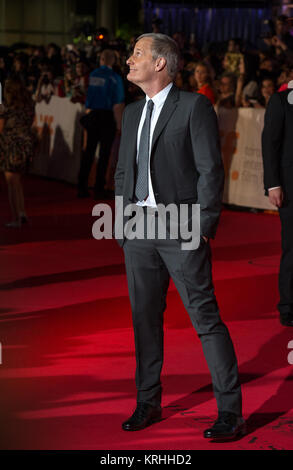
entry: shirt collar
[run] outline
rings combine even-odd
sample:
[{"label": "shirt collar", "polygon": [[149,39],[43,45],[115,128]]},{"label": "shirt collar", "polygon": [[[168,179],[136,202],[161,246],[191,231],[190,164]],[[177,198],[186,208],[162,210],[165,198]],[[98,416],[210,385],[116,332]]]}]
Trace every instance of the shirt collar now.
[{"label": "shirt collar", "polygon": [[146,95],[146,103],[151,99],[153,100],[155,106],[159,106],[163,104],[164,103],[171,88],[172,88],[173,82],[170,82],[168,85],[155,95],[151,98],[149,97],[150,96]]}]

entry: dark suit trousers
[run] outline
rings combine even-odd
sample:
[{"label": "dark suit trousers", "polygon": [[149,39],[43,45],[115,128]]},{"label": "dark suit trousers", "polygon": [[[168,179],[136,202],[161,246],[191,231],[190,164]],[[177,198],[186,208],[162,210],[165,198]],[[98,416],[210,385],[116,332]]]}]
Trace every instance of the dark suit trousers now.
[{"label": "dark suit trousers", "polygon": [[292,318],[293,312],[293,201],[285,201],[283,207],[279,209],[281,223],[282,251],[279,274],[279,286],[280,300],[278,305],[278,309],[282,317],[285,317],[289,314]]},{"label": "dark suit trousers", "polygon": [[238,372],[237,362],[232,342],[227,328],[220,317],[212,280],[210,245],[202,239],[198,249],[187,251],[183,251],[178,240],[159,240],[135,239],[124,241],[124,250],[130,301],[131,302],[136,354],[136,373],[137,401],[143,401],[155,405],[161,404],[161,394],[162,390],[160,377],[163,361],[163,313],[166,307],[166,298],[170,275],[174,282],[193,325],[201,341],[205,357],[211,374],[214,392],[219,410],[232,412],[242,416],[242,400]]},{"label": "dark suit trousers", "polygon": [[100,143],[99,157],[96,170],[95,191],[103,191],[105,183],[105,177],[113,140],[114,140],[116,127],[112,111],[104,110],[96,110],[91,112],[91,124],[87,131],[87,143],[85,151],[82,154],[80,169],[78,177],[78,187],[80,191],[86,191],[88,187],[88,180],[98,143]]}]

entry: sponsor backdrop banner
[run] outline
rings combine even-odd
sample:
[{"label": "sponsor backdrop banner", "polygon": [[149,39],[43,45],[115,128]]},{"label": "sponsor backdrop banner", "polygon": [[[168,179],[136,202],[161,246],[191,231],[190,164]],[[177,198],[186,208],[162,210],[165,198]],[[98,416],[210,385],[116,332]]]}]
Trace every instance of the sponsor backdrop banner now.
[{"label": "sponsor backdrop banner", "polygon": [[261,137],[264,121],[264,109],[244,108],[226,109],[220,107],[217,111],[219,123],[222,153],[225,170],[225,185],[223,202],[246,207],[274,210],[276,209],[264,194],[263,181],[263,169],[261,147]]},{"label": "sponsor backdrop banner", "polygon": [[62,98],[53,96],[48,104],[44,101],[36,104],[36,115],[35,120],[40,140],[38,150],[33,162],[32,173],[50,177],[66,181],[70,183],[77,183],[77,179],[80,163],[82,140],[82,127],[79,122],[80,118],[84,111],[84,107],[78,103],[74,104],[67,98]]}]

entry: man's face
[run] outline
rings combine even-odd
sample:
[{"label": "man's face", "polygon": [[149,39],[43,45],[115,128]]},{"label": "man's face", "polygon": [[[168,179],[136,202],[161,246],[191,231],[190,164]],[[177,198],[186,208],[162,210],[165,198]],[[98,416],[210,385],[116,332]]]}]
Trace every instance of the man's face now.
[{"label": "man's face", "polygon": [[141,87],[142,85],[151,83],[156,76],[155,67],[155,62],[152,56],[151,46],[152,42],[152,38],[142,38],[135,45],[133,53],[126,62],[130,69],[127,78],[129,81],[134,83]]}]

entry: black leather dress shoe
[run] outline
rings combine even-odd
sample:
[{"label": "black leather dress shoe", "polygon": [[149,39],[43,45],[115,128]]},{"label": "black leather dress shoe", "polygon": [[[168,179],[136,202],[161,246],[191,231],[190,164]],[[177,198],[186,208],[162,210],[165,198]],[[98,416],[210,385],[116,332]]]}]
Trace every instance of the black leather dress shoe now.
[{"label": "black leather dress shoe", "polygon": [[148,426],[160,420],[162,416],[162,410],[160,406],[156,407],[144,402],[138,402],[137,407],[132,416],[126,421],[122,423],[123,430],[128,431],[135,431],[143,429]]},{"label": "black leather dress shoe", "polygon": [[218,418],[212,427],[204,431],[204,437],[214,439],[233,439],[237,437],[244,436],[246,432],[246,425],[244,419],[232,413],[228,412],[219,412]]},{"label": "black leather dress shoe", "polygon": [[280,316],[280,323],[284,326],[291,326],[292,328],[293,324],[293,315],[285,315],[287,316],[283,315],[285,316]]}]

